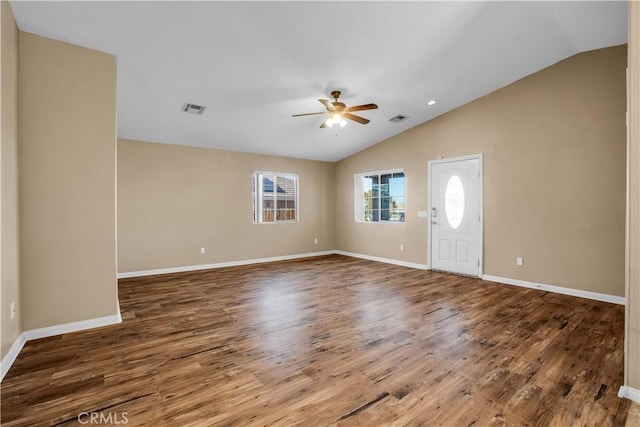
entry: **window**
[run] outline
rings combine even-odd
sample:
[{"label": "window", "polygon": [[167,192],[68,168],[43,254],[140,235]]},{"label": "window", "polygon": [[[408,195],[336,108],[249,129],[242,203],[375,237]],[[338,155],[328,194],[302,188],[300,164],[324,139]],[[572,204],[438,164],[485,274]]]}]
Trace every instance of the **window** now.
[{"label": "window", "polygon": [[355,220],[361,222],[378,222],[382,221],[395,222],[405,222],[405,175],[403,169],[396,170],[375,172],[354,175],[355,183]]},{"label": "window", "polygon": [[298,220],[298,175],[286,173],[268,172],[255,171],[253,174],[253,213],[254,223],[294,222]]}]

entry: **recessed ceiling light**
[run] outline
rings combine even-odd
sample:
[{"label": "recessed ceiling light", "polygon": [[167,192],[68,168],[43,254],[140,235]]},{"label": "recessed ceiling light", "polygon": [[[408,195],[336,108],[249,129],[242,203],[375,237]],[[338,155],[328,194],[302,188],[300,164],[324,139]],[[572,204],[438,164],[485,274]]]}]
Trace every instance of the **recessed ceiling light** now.
[{"label": "recessed ceiling light", "polygon": [[436,104],[437,101],[435,100],[431,100],[429,101],[428,101],[427,105],[431,106]]}]

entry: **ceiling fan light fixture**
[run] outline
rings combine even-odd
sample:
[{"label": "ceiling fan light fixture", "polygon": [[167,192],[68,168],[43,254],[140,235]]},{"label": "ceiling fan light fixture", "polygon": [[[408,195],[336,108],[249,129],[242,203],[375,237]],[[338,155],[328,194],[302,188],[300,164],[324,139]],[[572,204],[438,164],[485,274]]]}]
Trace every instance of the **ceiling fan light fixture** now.
[{"label": "ceiling fan light fixture", "polygon": [[347,106],[343,103],[338,101],[340,95],[340,91],[333,91],[331,95],[334,99],[333,103],[326,99],[318,99],[319,102],[325,107],[326,111],[315,112],[311,113],[293,114],[292,117],[310,116],[314,115],[329,114],[330,117],[321,124],[319,128],[333,127],[334,123],[342,127],[346,126],[348,120],[354,121],[361,124],[368,124],[370,120],[355,114],[353,114],[354,112],[377,109],[377,105],[372,103],[353,106]]},{"label": "ceiling fan light fixture", "polygon": [[338,113],[333,116],[333,122],[334,124],[338,124],[341,128],[345,126],[347,123],[346,121],[341,114]]},{"label": "ceiling fan light fixture", "polygon": [[333,127],[334,124],[338,125],[342,128],[343,127],[347,124],[347,122],[342,116],[340,113],[333,113],[330,118],[326,121],[325,120],[325,125],[329,127]]}]

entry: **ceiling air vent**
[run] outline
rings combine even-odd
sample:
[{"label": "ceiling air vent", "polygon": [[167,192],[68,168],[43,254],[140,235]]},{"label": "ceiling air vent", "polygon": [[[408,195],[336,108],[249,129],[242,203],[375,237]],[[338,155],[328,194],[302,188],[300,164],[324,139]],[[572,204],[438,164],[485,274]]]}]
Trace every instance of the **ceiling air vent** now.
[{"label": "ceiling air vent", "polygon": [[182,111],[185,112],[193,114],[201,115],[205,111],[207,107],[189,103],[185,103],[182,107]]},{"label": "ceiling air vent", "polygon": [[395,123],[399,123],[409,118],[410,117],[400,114],[388,120],[391,122]]}]

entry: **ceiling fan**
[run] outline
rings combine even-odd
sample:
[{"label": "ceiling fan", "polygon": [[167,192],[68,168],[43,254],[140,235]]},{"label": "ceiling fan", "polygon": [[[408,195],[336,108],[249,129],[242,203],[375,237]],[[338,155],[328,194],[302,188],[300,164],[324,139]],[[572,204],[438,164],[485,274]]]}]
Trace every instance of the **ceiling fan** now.
[{"label": "ceiling fan", "polygon": [[372,103],[348,107],[343,103],[338,101],[341,92],[336,90],[331,92],[331,95],[334,99],[333,103],[325,99],[318,99],[318,101],[324,105],[326,109],[326,111],[312,113],[294,114],[292,117],[326,114],[327,112],[331,116],[319,126],[321,128],[331,127],[337,123],[340,127],[344,127],[347,123],[345,119],[348,119],[362,124],[366,124],[370,122],[368,119],[352,114],[352,112],[365,110],[378,109],[377,105]]}]

